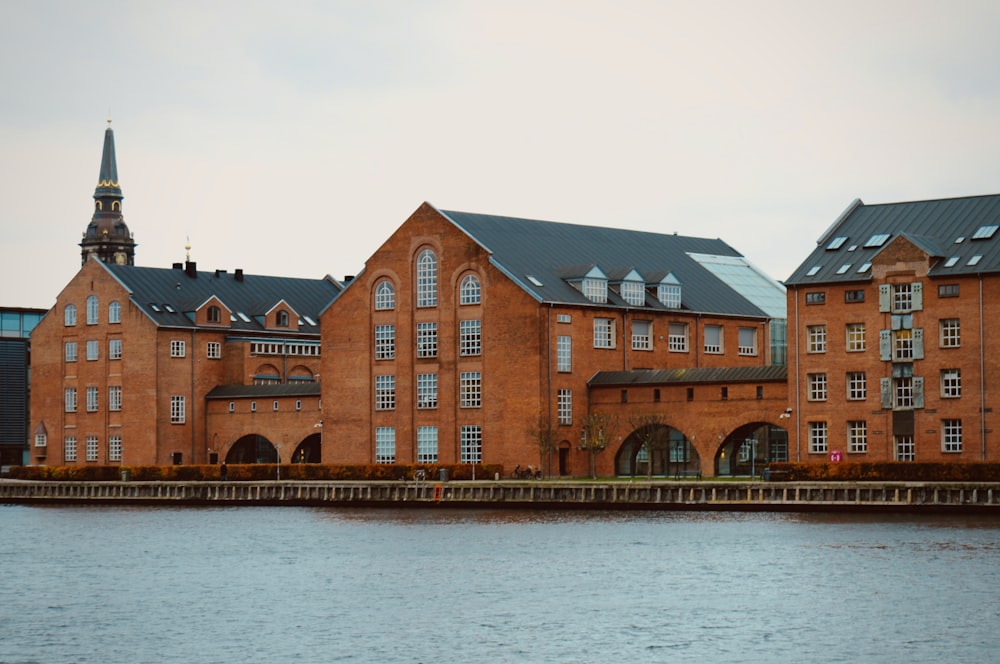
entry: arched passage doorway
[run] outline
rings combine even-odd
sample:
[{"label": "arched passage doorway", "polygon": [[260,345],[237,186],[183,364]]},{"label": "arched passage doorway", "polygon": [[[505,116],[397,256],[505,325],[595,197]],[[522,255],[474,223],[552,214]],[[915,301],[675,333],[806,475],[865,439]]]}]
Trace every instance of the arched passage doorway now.
[{"label": "arched passage doorway", "polygon": [[698,452],[683,433],[672,427],[660,424],[650,424],[634,430],[623,442],[617,452],[615,460],[615,468],[617,476],[688,476],[700,473],[701,464]]},{"label": "arched passage doorway", "polygon": [[321,434],[315,433],[305,438],[296,448],[291,458],[291,463],[320,463],[321,459]]},{"label": "arched passage doorway", "polygon": [[276,463],[278,458],[277,451],[273,444],[266,437],[256,434],[248,434],[236,441],[227,454],[226,459],[226,464]]},{"label": "arched passage doorway", "polygon": [[755,422],[746,424],[738,428],[727,437],[717,452],[715,462],[717,476],[760,476],[770,462],[784,462],[788,460],[788,433],[784,428],[765,422]]}]

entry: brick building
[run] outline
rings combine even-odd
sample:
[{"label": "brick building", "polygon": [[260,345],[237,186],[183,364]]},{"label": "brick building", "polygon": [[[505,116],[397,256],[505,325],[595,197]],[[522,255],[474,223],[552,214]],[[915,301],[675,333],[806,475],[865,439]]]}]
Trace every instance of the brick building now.
[{"label": "brick building", "polygon": [[[547,464],[553,473],[572,475],[640,472],[645,459],[635,445],[636,432],[621,424],[591,470],[587,451],[581,450],[585,429],[595,416],[626,420],[630,404],[610,400],[598,412],[591,400],[591,379],[601,372],[639,372],[661,369],[716,370],[712,375],[700,374],[689,401],[685,378],[675,378],[669,390],[679,385],[685,397],[671,402],[671,410],[650,400],[649,411],[662,415],[657,425],[667,432],[680,415],[672,409],[682,403],[690,413],[730,410],[726,431],[717,439],[719,423],[703,423],[702,443],[688,444],[699,434],[681,429],[671,435],[683,444],[686,466],[713,476],[721,467],[711,459],[722,454],[738,431],[741,446],[761,424],[777,429],[787,401],[781,381],[774,374],[737,376],[740,369],[766,370],[785,363],[785,290],[722,241],[438,210],[425,203],[367,261],[364,269],[322,315],[323,345],[324,462],[338,463],[500,463],[508,467]],[[729,383],[748,382],[756,406],[767,383],[769,406],[740,419],[721,395]],[[697,417],[688,415],[684,423],[697,428]],[[702,399],[712,404],[702,412]]]},{"label": "brick building", "polygon": [[788,280],[789,339],[794,459],[805,461],[835,459],[862,461],[996,461],[1000,456],[1000,443],[995,436],[994,399],[999,395],[1000,357],[987,346],[988,322],[1000,314],[1000,195],[874,205],[855,201],[820,238],[815,249]]}]

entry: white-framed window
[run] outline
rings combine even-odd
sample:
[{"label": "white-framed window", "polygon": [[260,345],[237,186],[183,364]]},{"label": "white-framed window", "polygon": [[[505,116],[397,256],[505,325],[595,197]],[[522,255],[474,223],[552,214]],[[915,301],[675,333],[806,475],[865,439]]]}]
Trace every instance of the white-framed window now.
[{"label": "white-framed window", "polygon": [[672,352],[688,352],[689,348],[689,325],[686,323],[672,322],[669,325],[668,338],[668,350]]},{"label": "white-framed window", "polygon": [[375,464],[393,464],[396,460],[396,439],[394,427],[376,427],[375,432]]},{"label": "white-framed window", "polygon": [[847,421],[848,449],[849,453],[867,453],[867,426],[866,421],[862,420]]},{"label": "white-framed window", "polygon": [[91,325],[99,323],[99,301],[96,295],[87,296],[86,303],[86,314],[87,324]]},{"label": "white-framed window", "polygon": [[808,399],[811,401],[825,401],[827,398],[827,390],[828,386],[826,373],[813,373],[808,375]]},{"label": "white-framed window", "polygon": [[809,446],[809,452],[815,454],[826,453],[828,448],[828,436],[827,423],[823,421],[814,422],[808,422]]},{"label": "white-framed window", "polygon": [[206,355],[208,359],[221,359],[222,355],[221,350],[222,346],[221,342],[207,342],[206,347]]},{"label": "white-framed window", "polygon": [[961,419],[944,419],[941,421],[942,451],[948,453],[957,453],[962,452],[963,445],[962,434],[962,423]]},{"label": "white-framed window", "polygon": [[896,408],[912,408],[914,405],[914,390],[912,377],[899,377],[894,379],[895,400],[894,404]]},{"label": "white-framed window", "polygon": [[257,410],[257,406],[256,401],[251,401],[250,406],[250,411],[252,412],[256,412]]},{"label": "white-framed window", "polygon": [[571,314],[561,313],[556,315],[556,322],[562,324],[568,324],[572,322],[572,318]]},{"label": "white-framed window", "polygon": [[64,347],[64,356],[65,362],[77,362],[77,342],[73,341],[66,341]]},{"label": "white-framed window", "polygon": [[186,356],[186,342],[183,340],[171,340],[170,345],[170,356],[174,358],[182,358]]},{"label": "white-framed window", "polygon": [[704,330],[704,352],[707,354],[719,354],[723,353],[724,345],[723,327],[719,325],[705,325]]},{"label": "white-framed window", "polygon": [[894,284],[892,287],[892,310],[896,312],[907,312],[913,310],[913,285],[909,283],[904,284]]},{"label": "white-framed window", "polygon": [[956,318],[951,318],[947,319],[941,319],[939,323],[940,337],[940,348],[955,348],[960,346],[960,320]]},{"label": "white-framed window", "polygon": [[109,360],[120,360],[122,357],[122,340],[119,338],[109,339],[109,355],[108,353]]},{"label": "white-framed window", "polygon": [[375,410],[391,410],[395,408],[395,375],[375,375]]},{"label": "white-framed window", "polygon": [[286,310],[282,309],[277,312],[276,317],[276,327],[288,327],[290,322],[289,314]]},{"label": "white-framed window", "polygon": [[435,409],[438,405],[438,375],[435,373],[421,373],[417,375],[417,409]]},{"label": "white-framed window", "polygon": [[380,324],[375,326],[375,360],[390,360],[395,358],[395,326],[392,324]]},{"label": "white-framed window", "polygon": [[481,320],[460,320],[459,331],[460,331],[459,340],[460,356],[476,356],[481,355],[482,347]]},{"label": "white-framed window", "polygon": [[594,318],[594,348],[615,348],[615,319],[605,318]]},{"label": "white-framed window", "polygon": [[672,273],[666,276],[657,286],[657,299],[666,307],[672,309],[680,309],[682,301],[682,286]]},{"label": "white-framed window", "polygon": [[460,372],[460,407],[465,408],[479,408],[482,404],[482,381],[480,372]]},{"label": "white-framed window", "polygon": [[87,412],[96,412],[99,407],[99,394],[98,387],[94,386],[88,386],[86,389],[86,408]]},{"label": "white-framed window", "polygon": [[44,432],[37,432],[34,437],[34,441],[35,447],[47,447],[47,434]]},{"label": "white-framed window", "polygon": [[88,340],[86,343],[86,356],[88,361],[95,361],[99,359],[99,340]]},{"label": "white-framed window", "polygon": [[210,323],[216,324],[221,322],[221,309],[217,306],[213,305],[207,308],[207,322]]},{"label": "white-framed window", "polygon": [[752,327],[740,327],[738,330],[738,354],[745,356],[757,356],[757,329]]},{"label": "white-framed window", "polygon": [[116,324],[121,322],[121,304],[117,301],[113,301],[109,303],[108,314],[108,322],[111,324]]},{"label": "white-framed window", "polygon": [[272,410],[276,413],[279,409],[279,401],[274,399],[272,405]]},{"label": "white-framed window", "polygon": [[482,462],[482,430],[480,426],[476,425],[462,425],[460,431],[460,463],[477,464]]},{"label": "white-framed window", "polygon": [[64,440],[64,460],[67,462],[75,462],[77,459],[77,439],[73,436],[67,436]]},{"label": "white-framed window", "polygon": [[600,303],[607,303],[607,279],[599,276],[588,276],[582,280],[582,287],[583,293],[591,302]]},{"label": "white-framed window", "polygon": [[122,436],[119,434],[113,434],[109,436],[109,461],[121,461],[123,448],[122,445]]},{"label": "white-framed window", "polygon": [[108,397],[109,401],[108,405],[109,411],[120,411],[122,407],[122,386],[108,386],[109,393]]},{"label": "white-framed window", "polygon": [[73,413],[77,412],[77,392],[76,388],[70,387],[64,388],[64,410],[68,413]]},{"label": "white-framed window", "polygon": [[637,350],[652,350],[653,345],[651,331],[651,321],[632,320],[632,349]]},{"label": "white-framed window", "polygon": [[64,326],[76,326],[76,309],[75,305],[70,304],[65,306],[64,311]]},{"label": "white-framed window", "polygon": [[827,342],[827,330],[826,325],[812,325],[807,327],[807,352],[812,353],[822,353],[826,352]]},{"label": "white-framed window", "polygon": [[170,408],[171,424],[182,424],[186,422],[186,400],[184,395],[172,395],[170,398]]},{"label": "white-framed window", "polygon": [[893,355],[894,359],[914,359],[914,331],[910,329],[893,330]]},{"label": "white-framed window", "polygon": [[437,259],[435,253],[430,249],[424,249],[418,256],[416,269],[417,273],[417,307],[432,307],[437,306]]},{"label": "white-framed window", "polygon": [[572,372],[572,337],[568,335],[561,335],[557,337],[557,372]]},{"label": "white-framed window", "polygon": [[901,435],[899,436],[894,436],[895,460],[898,461],[910,462],[915,460],[915,447],[914,440],[912,435]]},{"label": "white-framed window", "polygon": [[427,464],[432,463],[436,463],[438,459],[438,430],[436,426],[419,426],[417,429],[417,463]]},{"label": "white-framed window", "polygon": [[88,435],[86,438],[85,451],[86,457],[86,461],[90,462],[99,460],[99,441],[97,435]]},{"label": "white-framed window", "polygon": [[235,411],[235,403],[234,401],[230,401],[228,405],[228,412],[230,413],[234,413]]},{"label": "white-framed window", "polygon": [[956,398],[961,396],[961,372],[959,368],[941,369],[941,396],[944,398]]},{"label": "white-framed window", "polygon": [[866,376],[865,372],[859,371],[847,372],[846,380],[847,386],[847,400],[865,400],[867,396],[866,383]]},{"label": "white-framed window", "polygon": [[559,389],[557,393],[557,417],[559,425],[573,425],[572,397],[572,389]]},{"label": "white-framed window", "polygon": [[630,305],[635,306],[641,306],[645,304],[645,283],[641,281],[628,279],[621,282],[620,287],[620,294],[623,300]]},{"label": "white-framed window", "polygon": [[422,322],[417,324],[417,358],[430,358],[437,357],[438,353],[438,347],[437,322]]},{"label": "white-framed window", "polygon": [[395,294],[393,285],[388,279],[383,279],[376,285],[374,298],[375,310],[390,310],[394,309],[395,303]]},{"label": "white-framed window", "polygon": [[846,350],[849,352],[860,352],[866,350],[866,329],[864,323],[849,323],[846,327]]},{"label": "white-framed window", "polygon": [[481,303],[481,285],[477,275],[470,274],[463,277],[460,286],[460,305],[472,305]]}]

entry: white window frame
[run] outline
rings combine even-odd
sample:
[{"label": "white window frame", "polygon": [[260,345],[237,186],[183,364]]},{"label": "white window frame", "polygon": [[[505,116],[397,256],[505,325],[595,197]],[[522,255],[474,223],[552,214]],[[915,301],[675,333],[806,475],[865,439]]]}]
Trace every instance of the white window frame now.
[{"label": "white window frame", "polygon": [[481,284],[477,276],[473,274],[469,274],[462,278],[460,286],[460,305],[476,305],[481,303]]},{"label": "white window frame", "polygon": [[182,395],[171,395],[170,400],[170,417],[171,424],[186,424],[186,397]]},{"label": "white window frame", "polygon": [[632,320],[632,336],[631,341],[633,350],[653,350],[652,333],[652,321],[644,320]]},{"label": "white window frame", "polygon": [[416,268],[417,296],[417,308],[437,307],[437,279],[438,269],[436,253],[430,249],[424,249],[418,255]]},{"label": "white window frame", "polygon": [[438,375],[435,373],[417,373],[417,409],[436,409],[438,406]]},{"label": "white window frame", "polygon": [[184,358],[186,355],[186,342],[183,340],[171,340],[170,345],[170,357],[175,358]]},{"label": "white window frame", "polygon": [[620,285],[620,294],[623,300],[628,304],[634,306],[643,306],[645,303],[645,282],[629,279],[631,280],[623,280]]},{"label": "white window frame", "polygon": [[123,450],[121,434],[113,434],[109,436],[109,461],[121,461]]},{"label": "white window frame", "polygon": [[121,411],[122,407],[122,386],[116,385],[108,386],[108,410],[114,412]]},{"label": "white window frame", "polygon": [[960,319],[956,318],[949,318],[939,320],[940,348],[955,348],[960,347],[961,338],[960,329]]},{"label": "white window frame", "polygon": [[121,323],[121,304],[117,301],[113,301],[109,303],[108,310],[108,322],[111,324],[116,324]]},{"label": "white window frame", "polygon": [[557,372],[568,373],[572,371],[572,337],[569,335],[559,335],[557,338]]},{"label": "white window frame", "polygon": [[823,421],[812,421],[808,423],[809,447],[809,452],[813,454],[825,454],[828,450],[828,429],[827,422]]},{"label": "white window frame", "polygon": [[417,358],[435,358],[438,354],[438,329],[437,322],[418,322],[416,328]]},{"label": "white window frame", "polygon": [[86,300],[86,321],[87,325],[94,325],[99,323],[99,298],[95,295],[89,295]]},{"label": "white window frame", "polygon": [[207,359],[221,359],[222,355],[222,346],[221,342],[213,342],[211,341],[206,343],[206,355]]},{"label": "white window frame", "polygon": [[808,393],[807,397],[809,401],[826,401],[828,397],[828,382],[826,373],[812,373],[808,375]]},{"label": "white window frame", "polygon": [[395,326],[392,324],[377,324],[374,329],[375,345],[374,351],[375,355],[375,360],[391,360],[395,358]]},{"label": "white window frame", "polygon": [[856,454],[867,453],[867,423],[863,420],[853,420],[847,422],[848,451]]},{"label": "white window frame", "polygon": [[704,353],[709,354],[724,354],[724,328],[722,325],[710,324],[706,324],[703,329],[704,341]]},{"label": "white window frame", "polygon": [[97,412],[99,409],[99,388],[96,386],[86,386],[86,412]]},{"label": "white window frame", "polygon": [[573,409],[572,390],[570,389],[562,388],[557,390],[557,420],[559,425],[573,425]]},{"label": "white window frame", "polygon": [[395,375],[375,375],[375,410],[395,410]]},{"label": "white window frame", "polygon": [[391,310],[395,309],[395,290],[392,282],[387,279],[383,279],[376,285],[374,297],[374,307],[376,311]]},{"label": "white window frame", "polygon": [[73,413],[77,412],[78,402],[77,389],[73,387],[68,387],[64,389],[64,412],[69,413]]},{"label": "white window frame", "polygon": [[848,323],[846,326],[846,352],[862,352],[866,350],[866,332],[865,323]]},{"label": "white window frame", "polygon": [[77,459],[77,440],[75,436],[68,436],[64,438],[64,461],[69,462],[75,462]]},{"label": "white window frame", "polygon": [[460,320],[459,329],[459,347],[461,356],[477,356],[481,355],[482,349],[482,339],[481,320],[475,319]]},{"label": "white window frame", "polygon": [[77,362],[78,352],[77,342],[73,341],[66,341],[64,345],[64,360],[68,363]]},{"label": "white window frame", "polygon": [[592,302],[602,304],[607,302],[607,287],[608,283],[606,278],[601,277],[587,276],[582,281],[582,291],[586,298]]},{"label": "white window frame", "polygon": [[122,357],[122,339],[118,338],[109,339],[109,343],[108,360],[120,360]]},{"label": "white window frame", "polygon": [[87,340],[86,345],[86,357],[87,361],[95,361],[99,360],[99,341],[95,339],[96,340]]},{"label": "white window frame", "polygon": [[91,462],[95,462],[99,460],[99,440],[97,435],[88,435],[86,438],[85,449],[86,461]]},{"label": "white window frame", "polygon": [[941,420],[941,449],[943,453],[961,453],[963,450],[963,443],[962,420],[955,418],[947,418]]},{"label": "white window frame", "polygon": [[616,319],[599,317],[594,319],[593,325],[594,335],[594,348],[609,349],[614,349],[616,346]]},{"label": "white window frame", "polygon": [[866,373],[862,371],[847,372],[846,380],[847,386],[847,399],[853,401],[861,401],[866,400],[867,394]]},{"label": "white window frame", "polygon": [[64,326],[76,326],[77,317],[76,316],[76,307],[72,304],[67,304],[64,309]]},{"label": "white window frame", "polygon": [[957,398],[961,397],[961,370],[958,368],[941,369],[941,398]]},{"label": "white window frame", "polygon": [[462,425],[460,429],[460,463],[467,464],[477,464],[482,463],[482,427],[478,425]]},{"label": "white window frame", "polygon": [[689,324],[682,322],[670,322],[668,330],[668,350],[671,352],[689,352]]},{"label": "white window frame", "polygon": [[896,461],[909,462],[915,461],[915,444],[913,435],[902,435],[898,436],[894,436],[893,445],[894,443],[894,453]]},{"label": "white window frame", "polygon": [[396,462],[396,433],[394,427],[387,427],[381,426],[375,428],[375,464],[392,464]]},{"label": "white window frame", "polygon": [[417,426],[417,457],[416,462],[419,464],[430,464],[437,463],[438,459],[438,428],[435,426]]},{"label": "white window frame", "polygon": [[811,325],[807,327],[807,353],[825,353],[827,349],[827,329],[826,325]]},{"label": "white window frame", "polygon": [[756,356],[758,353],[757,328],[753,327],[738,327],[738,355],[745,356]]},{"label": "white window frame", "polygon": [[460,372],[460,408],[480,408],[482,405],[482,373],[477,371],[471,372]]}]

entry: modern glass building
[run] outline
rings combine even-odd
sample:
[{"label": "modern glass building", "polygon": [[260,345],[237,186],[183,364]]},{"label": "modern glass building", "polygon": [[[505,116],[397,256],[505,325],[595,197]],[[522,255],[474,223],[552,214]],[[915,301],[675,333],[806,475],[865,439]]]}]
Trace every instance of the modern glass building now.
[{"label": "modern glass building", "polygon": [[0,308],[0,466],[19,465],[24,464],[29,435],[28,431],[30,387],[30,333],[47,312],[43,309]]}]

